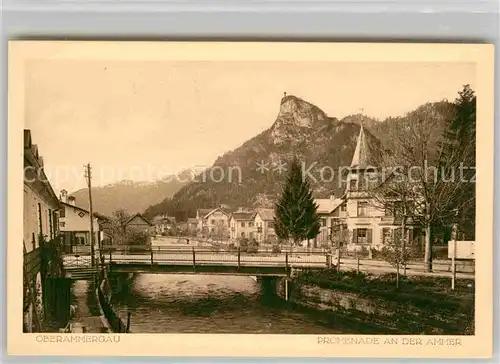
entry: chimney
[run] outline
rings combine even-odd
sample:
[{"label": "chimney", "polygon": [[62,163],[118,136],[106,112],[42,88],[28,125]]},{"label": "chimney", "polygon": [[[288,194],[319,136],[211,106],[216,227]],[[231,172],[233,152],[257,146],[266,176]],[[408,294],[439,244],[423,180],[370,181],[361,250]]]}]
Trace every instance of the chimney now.
[{"label": "chimney", "polygon": [[331,201],[335,200],[335,194],[331,193],[333,194],[330,194],[330,199]]},{"label": "chimney", "polygon": [[73,206],[77,205],[76,204],[76,198],[73,196],[69,196],[67,199],[69,204]]},{"label": "chimney", "polygon": [[60,200],[64,203],[68,203],[68,199],[67,192],[64,188],[62,191],[61,189],[60,196]]}]

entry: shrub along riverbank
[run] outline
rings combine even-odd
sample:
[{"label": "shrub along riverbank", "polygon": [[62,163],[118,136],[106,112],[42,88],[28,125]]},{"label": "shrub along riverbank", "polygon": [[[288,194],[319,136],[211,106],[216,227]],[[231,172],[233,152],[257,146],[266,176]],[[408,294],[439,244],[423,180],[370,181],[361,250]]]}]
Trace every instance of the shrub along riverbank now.
[{"label": "shrub along riverbank", "polygon": [[[289,289],[289,298],[292,303],[321,310],[337,312],[358,322],[365,321],[377,326],[389,334],[435,334],[474,335],[474,280],[457,280],[455,290],[451,290],[449,278],[416,276],[400,278],[400,287],[396,289],[395,274],[373,275],[354,272],[337,272],[326,269],[324,270],[311,270],[299,272],[293,279]],[[282,295],[282,287],[277,291]]]}]

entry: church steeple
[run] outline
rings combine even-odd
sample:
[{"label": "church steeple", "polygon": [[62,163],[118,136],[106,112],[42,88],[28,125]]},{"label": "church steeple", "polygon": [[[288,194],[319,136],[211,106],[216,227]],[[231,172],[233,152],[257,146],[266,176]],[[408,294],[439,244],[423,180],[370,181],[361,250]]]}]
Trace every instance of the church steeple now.
[{"label": "church steeple", "polygon": [[370,156],[369,149],[367,143],[363,125],[361,122],[361,125],[354,153],[351,164],[351,168],[359,169],[363,169],[370,165]]}]

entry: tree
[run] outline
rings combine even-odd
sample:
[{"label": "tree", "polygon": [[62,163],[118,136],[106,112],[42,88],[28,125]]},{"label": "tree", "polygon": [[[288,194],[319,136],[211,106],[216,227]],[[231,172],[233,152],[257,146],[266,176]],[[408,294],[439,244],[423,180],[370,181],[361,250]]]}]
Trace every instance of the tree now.
[{"label": "tree", "polygon": [[[455,101],[455,112],[454,116],[448,123],[443,135],[443,140],[440,146],[440,171],[442,179],[458,178],[460,183],[457,186],[460,192],[455,195],[456,198],[450,201],[449,207],[457,212],[459,221],[455,221],[448,216],[439,223],[445,226],[450,226],[452,223],[457,222],[461,233],[468,239],[475,240],[475,204],[476,196],[475,183],[472,182],[475,174],[476,158],[476,99],[475,92],[471,89],[470,85],[465,85]],[[455,175],[456,170],[461,170],[461,176]]]},{"label": "tree", "polygon": [[332,246],[331,247],[332,253],[335,249],[337,252],[337,271],[341,272],[340,271],[340,263],[341,247],[346,245],[350,242],[352,237],[352,233],[348,230],[346,226],[335,226],[330,236]]},{"label": "tree", "polygon": [[121,235],[125,233],[126,229],[126,224],[129,219],[130,219],[130,215],[123,209],[119,209],[112,214],[112,218],[111,220],[113,228],[113,233],[115,234],[119,234]]},{"label": "tree", "polygon": [[403,229],[394,229],[392,233],[391,237],[387,245],[382,248],[381,253],[384,260],[385,260],[394,267],[396,267],[396,287],[399,288],[400,268],[404,266],[404,273],[406,276],[406,267],[410,260],[415,257],[416,251],[412,244],[408,244],[404,235],[405,233]]},{"label": "tree", "polygon": [[306,239],[313,239],[319,234],[320,226],[319,218],[317,214],[317,207],[307,180],[302,173],[301,167],[297,159],[292,160],[289,174],[281,195],[275,207],[276,213],[274,220],[276,234],[281,239],[287,239],[297,245],[302,241]]},{"label": "tree", "polygon": [[[381,176],[373,192],[375,204],[389,212],[401,223],[403,231],[402,247],[407,243],[406,226],[410,224],[423,227],[425,240],[424,263],[427,271],[432,271],[432,233],[437,225],[442,225],[454,218],[457,205],[463,206],[472,201],[464,192],[464,182],[456,175],[459,169],[462,175],[461,166],[468,165],[475,149],[475,139],[470,138],[468,143],[458,148],[458,142],[444,143],[449,147],[436,149],[436,145],[442,145],[444,140],[442,117],[429,105],[425,105],[417,111],[408,115],[406,119],[395,120],[390,132],[388,150],[384,156]],[[471,102],[470,92],[463,89],[455,104],[449,104],[445,117],[446,122],[458,119],[466,119],[470,125],[475,116],[471,111],[470,105],[461,107],[469,113],[468,119],[464,117],[465,111],[459,111],[464,100]],[[461,135],[458,131],[453,135]]]}]

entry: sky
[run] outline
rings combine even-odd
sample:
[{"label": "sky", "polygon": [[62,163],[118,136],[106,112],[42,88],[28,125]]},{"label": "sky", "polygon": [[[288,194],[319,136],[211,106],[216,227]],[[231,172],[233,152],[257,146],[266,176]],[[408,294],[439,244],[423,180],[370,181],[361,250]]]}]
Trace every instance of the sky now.
[{"label": "sky", "polygon": [[210,166],[218,156],[237,147],[273,124],[278,113],[283,92],[300,97],[316,105],[330,116],[339,118],[360,112],[378,119],[403,115],[424,103],[446,99],[453,101],[464,84],[470,84],[475,89],[475,65],[468,63],[452,63],[284,62],[198,62],[144,61],[91,61],[38,59],[27,62],[25,104],[25,128],[31,129],[33,142],[39,146],[40,155],[44,158],[45,170],[56,192],[64,188],[70,192],[87,186],[83,175],[83,165],[91,162],[93,173],[93,186],[100,186],[124,180],[151,181],[182,170]]}]

